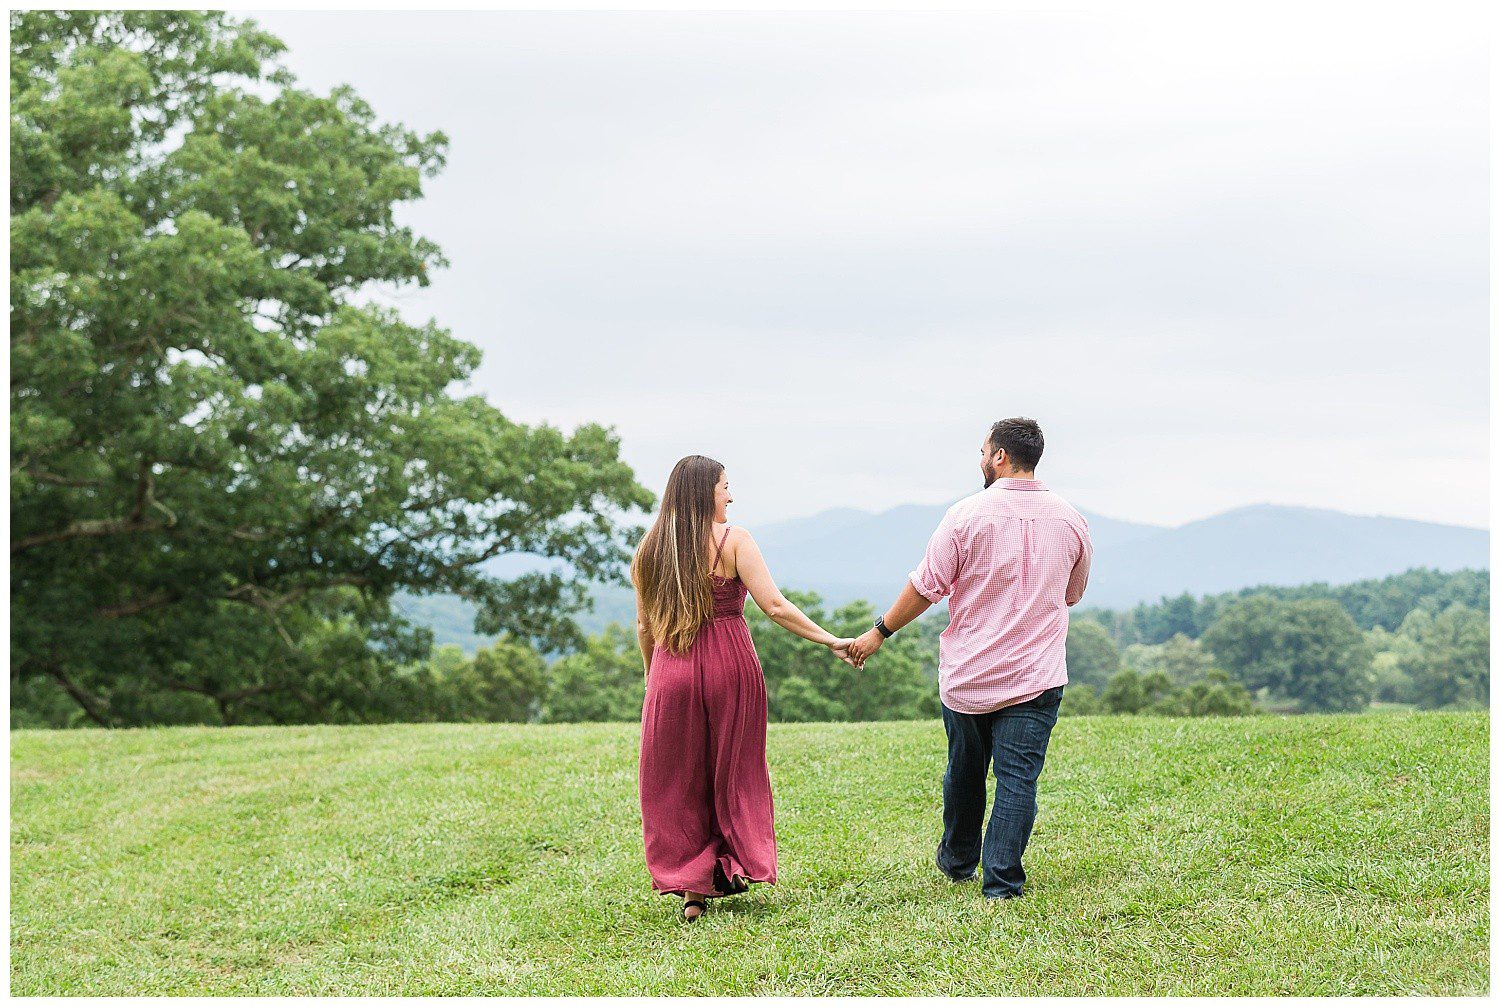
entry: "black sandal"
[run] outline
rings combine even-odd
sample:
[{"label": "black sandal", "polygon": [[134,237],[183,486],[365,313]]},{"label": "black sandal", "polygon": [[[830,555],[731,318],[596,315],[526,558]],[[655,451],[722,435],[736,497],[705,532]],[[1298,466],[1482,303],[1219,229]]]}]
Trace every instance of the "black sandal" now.
[{"label": "black sandal", "polygon": [[[683,909],[684,919],[690,922],[698,919],[705,913],[708,907],[706,901],[695,899],[684,901]],[[687,910],[694,906],[699,906],[701,911],[697,914],[693,916],[687,916]]]},{"label": "black sandal", "polygon": [[720,864],[715,864],[713,871],[715,890],[724,892],[730,895],[740,894],[749,890],[749,883],[744,877],[737,875],[732,878],[727,877]]}]

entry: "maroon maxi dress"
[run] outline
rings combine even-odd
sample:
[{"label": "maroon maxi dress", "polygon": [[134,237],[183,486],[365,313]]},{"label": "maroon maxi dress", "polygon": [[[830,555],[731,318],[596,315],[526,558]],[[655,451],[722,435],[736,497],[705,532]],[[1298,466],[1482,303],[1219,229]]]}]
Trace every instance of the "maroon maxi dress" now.
[{"label": "maroon maxi dress", "polygon": [[[684,655],[674,655],[658,644],[652,655],[643,708],[639,779],[646,861],[655,891],[670,895],[691,891],[715,897],[743,892],[750,882],[775,883],[777,857],[771,788],[766,757],[767,697],[763,673],[744,618],[746,587],[740,580],[713,576],[714,611]],[[711,569],[716,569],[729,528],[717,544]]]}]

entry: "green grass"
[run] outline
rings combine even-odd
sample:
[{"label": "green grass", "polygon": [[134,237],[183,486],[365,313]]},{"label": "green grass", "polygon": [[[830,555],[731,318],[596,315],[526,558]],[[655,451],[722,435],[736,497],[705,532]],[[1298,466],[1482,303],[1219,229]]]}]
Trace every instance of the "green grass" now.
[{"label": "green grass", "polygon": [[986,904],[975,885],[942,881],[930,863],[939,825],[944,746],[939,723],[772,725],[770,753],[781,855],[781,884],[717,903],[699,924],[680,924],[675,900],[651,894],[641,855],[633,726],[408,726],[17,732],[12,733],[12,994],[937,994],[1484,993],[1488,987],[1488,717],[1482,713],[1210,720],[1063,718],[1053,737],[1029,859],[1028,898]]}]

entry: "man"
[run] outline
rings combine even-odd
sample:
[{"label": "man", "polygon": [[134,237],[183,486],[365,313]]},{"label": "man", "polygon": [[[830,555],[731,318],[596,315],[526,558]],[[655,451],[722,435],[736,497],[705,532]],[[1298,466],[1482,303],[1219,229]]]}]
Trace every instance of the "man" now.
[{"label": "man", "polygon": [[983,895],[993,900],[1021,896],[1025,877],[1021,861],[1036,816],[1036,788],[1067,677],[1065,655],[1069,608],[1082,598],[1091,565],[1092,546],[1084,517],[1034,477],[1044,446],[1042,431],[1033,419],[1013,418],[994,423],[980,448],[985,489],[952,505],[928,543],[925,556],[894,603],[851,648],[851,658],[862,664],[889,637],[947,596],[952,620],[940,637],[939,688],[950,752],[944,779],[944,831],[936,856],[938,869],[955,882],[972,880],[981,861],[981,828],[985,813],[987,772],[992,761],[997,784],[993,809],[982,839]]}]

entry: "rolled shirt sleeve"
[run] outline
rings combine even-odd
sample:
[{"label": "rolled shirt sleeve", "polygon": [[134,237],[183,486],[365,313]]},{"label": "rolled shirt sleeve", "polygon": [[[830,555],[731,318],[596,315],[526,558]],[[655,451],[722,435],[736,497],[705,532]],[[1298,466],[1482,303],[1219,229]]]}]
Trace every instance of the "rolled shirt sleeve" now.
[{"label": "rolled shirt sleeve", "polygon": [[1076,605],[1083,598],[1091,569],[1093,548],[1086,522],[1078,529],[1081,546],[1081,550],[1070,575],[1066,590],[1065,601],[1068,606]]},{"label": "rolled shirt sleeve", "polygon": [[950,594],[960,567],[960,547],[954,515],[950,508],[929,540],[924,556],[918,567],[909,574],[909,579],[915,590],[930,602],[936,603]]}]

